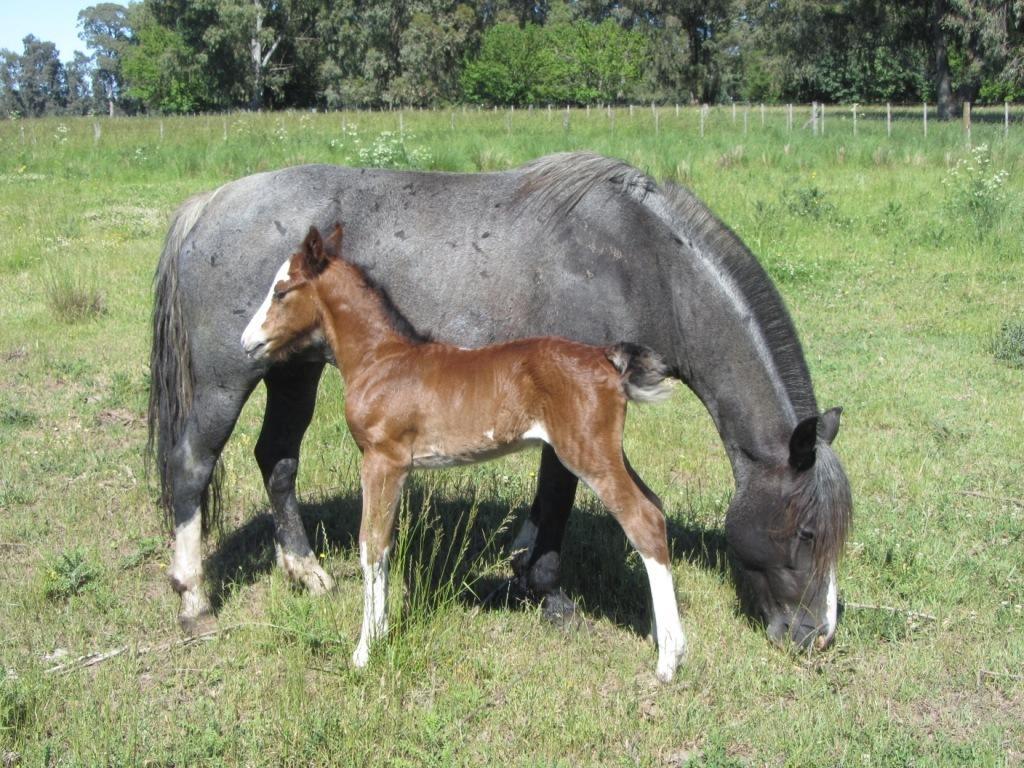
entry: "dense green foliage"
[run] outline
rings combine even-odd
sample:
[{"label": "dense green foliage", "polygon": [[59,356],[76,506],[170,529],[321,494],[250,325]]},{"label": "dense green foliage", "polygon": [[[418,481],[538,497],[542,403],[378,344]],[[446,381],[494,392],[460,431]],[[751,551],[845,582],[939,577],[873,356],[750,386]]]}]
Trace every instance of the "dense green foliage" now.
[{"label": "dense green foliage", "polygon": [[463,102],[510,105],[623,103],[641,101],[714,103],[739,100],[825,102],[931,101],[938,104],[940,117],[953,116],[960,103],[1024,99],[1024,7],[1019,0],[637,0],[611,3],[595,0],[525,3],[509,0],[140,0],[131,4],[103,3],[86,8],[78,15],[82,38],[91,53],[62,64],[51,44],[26,37],[23,52],[0,51],[0,114],[34,115],[112,111],[178,113],[242,108],[435,106]]}]

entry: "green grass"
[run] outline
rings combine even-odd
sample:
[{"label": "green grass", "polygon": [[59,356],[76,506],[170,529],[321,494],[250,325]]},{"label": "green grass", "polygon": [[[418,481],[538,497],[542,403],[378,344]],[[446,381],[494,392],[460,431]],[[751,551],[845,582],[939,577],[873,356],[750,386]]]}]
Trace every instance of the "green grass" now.
[{"label": "green grass", "polygon": [[[619,111],[562,111],[287,114],[97,120],[51,120],[0,123],[0,754],[28,765],[873,765],[1018,765],[1024,758],[1024,486],[1021,468],[1024,390],[1017,319],[1024,316],[1024,127],[976,122],[971,141],[989,146],[985,171],[953,172],[972,159],[959,126],[930,122],[926,140],[914,110],[900,116],[889,139],[876,110],[853,131],[849,113],[829,109],[825,136],[786,129],[785,110],[750,111],[746,134],[729,109],[711,110],[701,139],[696,109],[660,110]],[[839,585],[846,609],[834,648],[808,658],[781,653],[743,619],[717,544],[733,481],[719,440],[703,408],[684,390],[665,405],[631,411],[626,446],[635,466],[665,501],[673,532],[674,572],[692,652],[673,685],[654,684],[655,651],[645,638],[647,597],[642,565],[590,494],[581,491],[565,547],[564,586],[586,606],[590,626],[568,633],[547,626],[534,610],[484,609],[477,599],[506,573],[507,522],[529,507],[538,457],[526,453],[476,468],[414,477],[403,507],[404,558],[394,575],[411,574],[409,591],[394,590],[391,634],[360,673],[348,664],[362,620],[361,578],[353,540],[358,526],[357,454],[344,426],[339,377],[328,372],[305,447],[298,485],[313,546],[340,584],[336,594],[319,600],[295,591],[276,570],[259,474],[252,458],[264,392],[257,390],[225,452],[227,517],[224,534],[208,544],[207,571],[225,632],[204,643],[177,645],[176,600],[165,580],[171,550],[142,460],[152,276],[169,214],[187,196],[247,173],[303,162],[378,163],[463,171],[507,168],[547,152],[584,148],[624,158],[660,179],[688,183],[757,252],[786,298],[801,334],[821,405],[846,408],[836,445],[854,487],[855,522]],[[73,324],[63,321],[47,287],[54,273],[86,277],[105,310]],[[127,646],[129,651],[87,669],[49,675],[57,661]],[[978,184],[1002,169],[1009,175],[979,205]]]}]

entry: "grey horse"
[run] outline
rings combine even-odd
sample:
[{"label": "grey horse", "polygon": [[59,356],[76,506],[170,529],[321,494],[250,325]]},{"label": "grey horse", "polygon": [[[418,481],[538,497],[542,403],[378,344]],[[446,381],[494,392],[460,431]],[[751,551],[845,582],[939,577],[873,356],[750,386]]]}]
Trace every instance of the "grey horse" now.
[{"label": "grey horse", "polygon": [[[346,223],[346,256],[364,269],[413,327],[438,339],[470,348],[516,337],[557,335],[597,345],[629,340],[654,348],[706,406],[725,445],[736,484],[724,525],[741,593],[772,639],[822,647],[832,641],[837,621],[837,566],[853,511],[849,484],[831,444],[839,428],[839,408],[820,413],[797,334],[778,292],[749,249],[692,194],[670,185],[660,187],[638,170],[617,160],[576,152],[547,157],[508,172],[473,174],[409,172],[311,165],[252,175],[188,200],[175,215],[159,263],[156,280],[149,412],[150,446],[155,451],[164,505],[173,517],[176,538],[169,579],[181,598],[180,623],[187,632],[201,632],[214,619],[202,578],[201,537],[217,508],[217,461],[246,399],[262,379],[268,403],[255,453],[272,506],[278,562],[290,577],[318,593],[334,584],[315,559],[299,516],[295,485],[300,443],[312,416],[318,381],[330,354],[327,344],[314,345],[275,365],[247,357],[237,341],[276,271],[310,228]],[[565,606],[559,585],[559,551],[578,482],[546,445],[542,450],[536,497],[514,544],[523,553],[515,563],[521,582],[549,606]]]}]

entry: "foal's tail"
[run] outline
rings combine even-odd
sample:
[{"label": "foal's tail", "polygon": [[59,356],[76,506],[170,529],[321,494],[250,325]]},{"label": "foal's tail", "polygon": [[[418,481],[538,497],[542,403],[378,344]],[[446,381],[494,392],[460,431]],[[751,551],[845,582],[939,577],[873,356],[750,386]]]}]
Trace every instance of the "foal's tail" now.
[{"label": "foal's tail", "polygon": [[624,394],[631,401],[646,403],[660,402],[670,396],[672,388],[668,380],[669,368],[663,359],[651,348],[633,343],[624,342],[605,348],[605,355],[620,374]]},{"label": "foal's tail", "polygon": [[[154,281],[155,298],[152,319],[152,343],[150,361],[151,376],[148,409],[147,457],[151,463],[155,456],[160,482],[160,504],[173,528],[172,488],[168,463],[170,452],[179,441],[192,405],[194,378],[187,330],[182,316],[179,282],[180,251],[185,239],[196,223],[203,210],[215,193],[209,192],[190,198],[175,213],[161,253]],[[201,498],[203,530],[209,527],[211,515],[219,505],[220,470],[215,473],[209,489]]]}]

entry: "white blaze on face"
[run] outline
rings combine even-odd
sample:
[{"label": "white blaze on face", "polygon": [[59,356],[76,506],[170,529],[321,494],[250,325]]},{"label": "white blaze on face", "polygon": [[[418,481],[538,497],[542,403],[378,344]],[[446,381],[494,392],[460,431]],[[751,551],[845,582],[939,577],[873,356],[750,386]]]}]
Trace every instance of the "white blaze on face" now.
[{"label": "white blaze on face", "polygon": [[826,643],[831,639],[836,629],[837,621],[838,603],[836,570],[833,567],[830,571],[826,599],[826,614],[824,631],[823,635]]},{"label": "white blaze on face", "polygon": [[276,286],[279,282],[287,280],[290,269],[291,259],[289,258],[278,270],[264,300],[248,324],[241,337],[241,345],[246,352],[251,352],[258,349],[268,341],[263,329],[273,298]]}]

